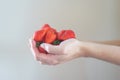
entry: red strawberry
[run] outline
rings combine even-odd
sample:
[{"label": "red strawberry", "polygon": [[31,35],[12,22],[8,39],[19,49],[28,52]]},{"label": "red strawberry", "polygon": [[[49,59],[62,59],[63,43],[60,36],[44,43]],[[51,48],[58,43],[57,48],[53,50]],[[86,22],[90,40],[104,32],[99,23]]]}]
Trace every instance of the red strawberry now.
[{"label": "red strawberry", "polygon": [[33,36],[33,39],[38,42],[39,40],[39,42],[42,41],[44,37],[46,32],[44,31],[46,30],[39,30],[35,32]]},{"label": "red strawberry", "polygon": [[57,33],[55,29],[51,28],[46,34],[45,39],[45,43],[51,43],[55,41],[57,37]]},{"label": "red strawberry", "polygon": [[50,25],[46,24],[45,23],[41,29],[46,31],[46,32],[51,29]]},{"label": "red strawberry", "polygon": [[64,40],[72,38],[75,38],[75,33],[71,30],[63,30],[59,32],[58,35],[58,39],[60,40]]},{"label": "red strawberry", "polygon": [[41,46],[40,48],[41,43],[47,43],[55,45],[59,45],[62,41],[72,38],[75,38],[75,34],[74,31],[70,30],[63,30],[59,32],[58,32],[54,29],[49,26],[51,25],[45,24],[44,24],[42,28],[34,33],[33,38],[36,42],[36,46],[38,49],[40,53],[47,53],[47,51],[45,51]]},{"label": "red strawberry", "polygon": [[41,47],[39,45],[38,49],[40,53],[47,53],[47,51],[46,51]]}]

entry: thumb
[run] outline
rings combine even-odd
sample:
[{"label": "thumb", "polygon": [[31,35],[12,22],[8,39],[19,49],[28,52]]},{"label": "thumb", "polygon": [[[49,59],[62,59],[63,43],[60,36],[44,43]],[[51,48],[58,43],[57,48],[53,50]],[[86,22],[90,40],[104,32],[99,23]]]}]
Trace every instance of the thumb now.
[{"label": "thumb", "polygon": [[42,42],[41,47],[47,51],[48,53],[55,54],[61,54],[61,50],[59,46],[52,45],[47,43],[43,43]]}]

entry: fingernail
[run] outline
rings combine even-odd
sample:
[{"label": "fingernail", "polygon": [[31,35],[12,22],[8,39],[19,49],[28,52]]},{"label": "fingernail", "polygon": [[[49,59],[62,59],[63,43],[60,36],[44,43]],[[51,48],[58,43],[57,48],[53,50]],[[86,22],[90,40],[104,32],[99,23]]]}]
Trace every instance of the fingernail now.
[{"label": "fingernail", "polygon": [[48,52],[48,44],[44,43],[42,43],[41,46],[43,48]]},{"label": "fingernail", "polygon": [[45,44],[43,42],[40,46],[43,48],[45,48]]}]

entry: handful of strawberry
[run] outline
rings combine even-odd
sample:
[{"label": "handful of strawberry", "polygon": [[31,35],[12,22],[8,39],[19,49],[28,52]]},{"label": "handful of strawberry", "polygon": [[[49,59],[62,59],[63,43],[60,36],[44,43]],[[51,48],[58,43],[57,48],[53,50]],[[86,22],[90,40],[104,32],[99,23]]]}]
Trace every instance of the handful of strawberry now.
[{"label": "handful of strawberry", "polygon": [[35,39],[36,45],[36,46],[41,53],[47,53],[47,51],[45,51],[41,46],[40,48],[41,43],[48,43],[54,45],[58,45],[63,41],[71,38],[75,38],[75,34],[74,31],[70,30],[62,30],[59,32],[58,32],[54,29],[51,27],[49,26],[51,25],[45,24],[44,24],[42,28],[40,30],[36,31],[35,32],[33,36],[34,41]]}]

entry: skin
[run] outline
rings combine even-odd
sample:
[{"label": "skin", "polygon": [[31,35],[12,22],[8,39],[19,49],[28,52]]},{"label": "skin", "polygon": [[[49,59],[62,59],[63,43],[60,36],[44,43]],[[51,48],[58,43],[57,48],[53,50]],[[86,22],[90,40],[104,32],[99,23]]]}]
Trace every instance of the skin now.
[{"label": "skin", "polygon": [[31,39],[30,40],[30,47],[35,59],[41,63],[42,64],[51,65],[55,65],[67,62],[68,61],[76,59],[76,58],[85,57],[87,58],[88,57],[94,58],[102,60],[115,64],[120,65],[120,40],[113,41],[109,41],[95,42],[84,41],[80,41],[76,39],[69,39],[64,41],[58,46],[53,45],[44,43],[40,45],[42,46],[41,47],[45,49],[48,53],[49,54],[41,53],[39,52],[35,45],[35,41]]}]

